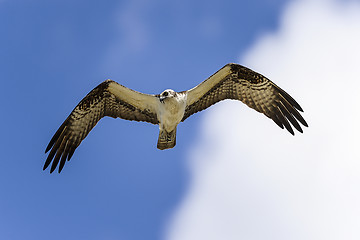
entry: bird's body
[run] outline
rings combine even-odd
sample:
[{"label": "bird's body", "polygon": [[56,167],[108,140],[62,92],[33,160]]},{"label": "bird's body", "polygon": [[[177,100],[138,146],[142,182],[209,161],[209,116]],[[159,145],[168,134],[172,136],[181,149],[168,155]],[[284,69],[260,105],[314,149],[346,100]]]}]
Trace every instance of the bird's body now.
[{"label": "bird's body", "polygon": [[157,112],[159,124],[159,135],[157,147],[162,150],[174,147],[176,143],[176,130],[177,126],[183,118],[185,112],[186,104],[186,99],[187,93],[177,93],[170,89],[168,89],[163,92],[160,95],[158,107],[158,112]]},{"label": "bird's body", "polygon": [[167,93],[167,95],[163,100],[159,101],[158,106],[158,114],[157,112],[159,124],[160,129],[162,129],[168,131],[168,132],[174,130],[176,127],[181,121],[184,115],[186,106],[186,94],[184,93],[177,93],[171,89],[167,89],[162,94],[161,92],[160,97],[166,93]]},{"label": "bird's body", "polygon": [[250,107],[272,119],[280,128],[286,128],[291,134],[295,134],[290,123],[299,131],[303,132],[298,122],[307,127],[306,122],[297,110],[302,111],[300,105],[288,94],[264,76],[238,64],[227,64],[213,75],[195,87],[187,91],[179,92],[168,89],[157,95],[144,94],[125,87],[111,80],[106,80],[95,88],[84,98],[79,103],[57,131],[46,148],[46,152],[51,150],[44,166],[45,170],[53,161],[50,172],[54,171],[59,162],[59,173],[68,159],[69,161],[75,150],[86,136],[102,117],[107,116],[129,120],[144,121],[159,125],[159,136],[157,146],[161,150],[175,147],[177,125],[195,113],[201,111],[218,102],[225,99],[240,100]]}]

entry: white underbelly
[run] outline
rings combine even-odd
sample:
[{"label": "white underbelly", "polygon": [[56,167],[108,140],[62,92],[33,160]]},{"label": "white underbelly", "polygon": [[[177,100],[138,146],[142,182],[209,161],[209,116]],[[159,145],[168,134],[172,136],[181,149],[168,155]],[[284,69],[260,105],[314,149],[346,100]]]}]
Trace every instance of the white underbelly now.
[{"label": "white underbelly", "polygon": [[159,125],[160,129],[164,129],[169,132],[170,131],[174,130],[176,127],[181,121],[184,115],[185,109],[185,103],[183,102],[173,101],[169,102],[165,103],[166,104],[160,103],[160,117],[159,119],[160,123]]},{"label": "white underbelly", "polygon": [[166,129],[168,131],[172,131],[180,122],[181,121],[184,114],[183,112],[169,113],[171,112],[165,112],[162,117],[161,122],[162,127]]}]

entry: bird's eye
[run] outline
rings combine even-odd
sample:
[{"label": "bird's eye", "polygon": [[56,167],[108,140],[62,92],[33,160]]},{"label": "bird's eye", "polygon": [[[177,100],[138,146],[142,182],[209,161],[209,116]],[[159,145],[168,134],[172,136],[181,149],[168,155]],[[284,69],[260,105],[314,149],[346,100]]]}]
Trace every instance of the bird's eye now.
[{"label": "bird's eye", "polygon": [[168,92],[164,92],[163,95],[163,96],[167,97],[165,96],[168,96]]}]

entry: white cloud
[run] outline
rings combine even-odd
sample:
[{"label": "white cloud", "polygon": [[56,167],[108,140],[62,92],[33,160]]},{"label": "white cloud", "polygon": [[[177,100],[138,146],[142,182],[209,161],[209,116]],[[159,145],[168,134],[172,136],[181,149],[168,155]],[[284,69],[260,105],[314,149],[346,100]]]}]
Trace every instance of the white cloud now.
[{"label": "white cloud", "polygon": [[345,2],[308,0],[292,2],[285,10],[278,30],[260,38],[241,60],[240,62],[266,75],[293,96],[305,110],[304,116],[310,127],[305,129],[304,134],[297,134],[294,138],[284,130],[279,129],[272,121],[262,116],[238,102],[228,101],[217,105],[203,114],[198,144],[189,154],[189,167],[192,174],[192,184],[188,193],[170,225],[167,239],[176,240],[211,239],[315,239],[360,239],[360,156],[359,152],[360,120],[360,66],[360,4],[350,1]]}]

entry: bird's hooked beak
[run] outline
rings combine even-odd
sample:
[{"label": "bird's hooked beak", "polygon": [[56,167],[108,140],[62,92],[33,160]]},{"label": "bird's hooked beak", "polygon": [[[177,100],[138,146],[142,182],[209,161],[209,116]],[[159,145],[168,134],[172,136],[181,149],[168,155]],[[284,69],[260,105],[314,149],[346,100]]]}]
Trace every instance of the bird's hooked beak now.
[{"label": "bird's hooked beak", "polygon": [[160,96],[159,99],[161,103],[164,103],[164,99],[167,97],[164,96]]}]

